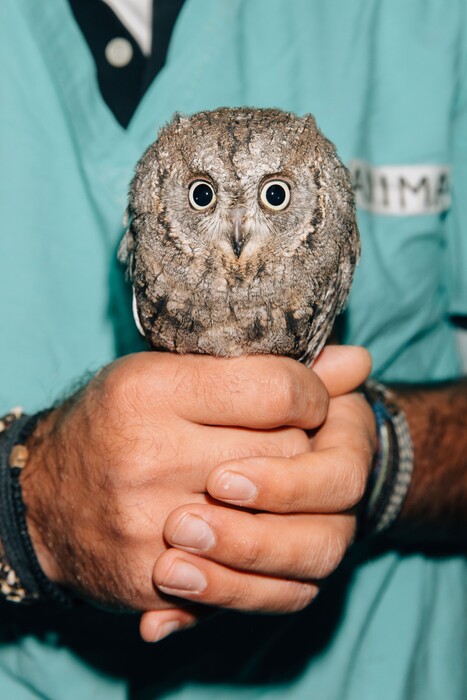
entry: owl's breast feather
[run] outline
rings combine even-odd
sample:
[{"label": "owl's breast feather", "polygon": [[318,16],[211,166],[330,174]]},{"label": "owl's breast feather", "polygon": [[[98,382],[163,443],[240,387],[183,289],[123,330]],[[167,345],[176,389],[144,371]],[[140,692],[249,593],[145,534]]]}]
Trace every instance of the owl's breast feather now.
[{"label": "owl's breast feather", "polygon": [[290,281],[297,277],[293,261],[285,259],[280,267],[268,263],[224,266],[217,270],[212,260],[208,274],[204,274],[193,265],[188,269],[181,266],[171,274],[166,269],[149,284],[142,285],[136,292],[140,322],[152,348],[185,353],[199,353],[223,356],[236,356],[244,354],[271,353],[300,358],[307,352],[310,340],[310,330],[320,314],[313,291],[315,286],[311,281],[306,285],[291,285]]}]

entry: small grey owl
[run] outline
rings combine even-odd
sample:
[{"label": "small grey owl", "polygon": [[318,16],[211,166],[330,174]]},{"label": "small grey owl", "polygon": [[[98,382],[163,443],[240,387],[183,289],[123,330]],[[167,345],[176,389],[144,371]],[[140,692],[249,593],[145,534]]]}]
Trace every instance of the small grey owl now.
[{"label": "small grey owl", "polygon": [[160,131],[157,141],[148,148],[137,165],[130,191],[129,208],[130,225],[119,249],[119,259],[128,263],[134,290],[135,321],[153,349],[231,356],[252,353],[271,353],[291,356],[309,365],[325,343],[337,314],[345,308],[360,248],[350,176],[336,154],[334,146],[323,136],[311,115],[301,117],[275,109],[223,108],[186,117],[178,115]]}]

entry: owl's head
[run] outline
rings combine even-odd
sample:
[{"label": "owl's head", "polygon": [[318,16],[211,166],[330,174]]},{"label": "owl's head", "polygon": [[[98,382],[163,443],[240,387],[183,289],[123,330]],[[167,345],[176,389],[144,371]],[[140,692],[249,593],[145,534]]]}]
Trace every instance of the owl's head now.
[{"label": "owl's head", "polygon": [[147,149],[137,166],[130,192],[129,206],[132,236],[163,236],[184,252],[199,259],[219,259],[228,267],[250,267],[263,249],[269,255],[290,256],[305,242],[319,249],[321,243],[332,244],[328,237],[334,235],[339,246],[343,242],[338,229],[321,241],[321,232],[336,219],[346,231],[343,235],[352,237],[355,226],[353,197],[347,171],[336,156],[334,146],[323,136],[311,115],[301,117],[275,109],[221,108],[210,112],[202,112],[189,117],[178,115],[160,131],[157,141]]}]

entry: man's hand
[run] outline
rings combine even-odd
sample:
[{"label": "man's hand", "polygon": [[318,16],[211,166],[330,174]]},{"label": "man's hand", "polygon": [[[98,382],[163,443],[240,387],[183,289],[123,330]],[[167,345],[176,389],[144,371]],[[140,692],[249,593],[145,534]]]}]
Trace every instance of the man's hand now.
[{"label": "man's hand", "polygon": [[[318,374],[287,358],[258,356],[225,360],[208,357],[144,353],[117,360],[98,374],[85,388],[41,423],[31,445],[31,457],[22,476],[23,495],[28,508],[28,522],[39,559],[46,574],[53,580],[101,604],[140,610],[156,610],[175,606],[154,584],[170,583],[169,568],[173,553],[163,535],[169,536],[187,503],[192,508],[206,508],[219,525],[250,531],[243,511],[212,505],[206,487],[209,472],[218,464],[243,464],[237,460],[275,456],[277,473],[285,468],[285,461],[311,450],[307,432],[322,424],[328,409],[328,392]],[[234,607],[272,609],[278,599],[286,610],[301,607],[314,596],[315,585],[292,566],[291,572],[273,572],[268,591],[254,593],[247,580],[258,573],[245,573],[244,590],[225,592]],[[185,557],[219,569],[216,586],[191,597],[204,602],[221,603],[218,592],[225,561],[246,570],[251,548],[249,540],[239,546],[237,559],[227,532],[224,544],[216,544],[213,562],[184,553]],[[363,379],[369,364],[367,355],[358,349],[348,349],[348,360],[336,360],[338,364],[358,367],[349,378],[337,373],[334,387],[338,393],[349,390]],[[268,487],[248,504],[250,508],[271,508],[275,487]],[[215,494],[217,471],[210,476],[210,487]],[[342,348],[329,348],[327,352],[342,358]],[[240,602],[251,594],[251,605]],[[230,514],[236,518],[224,520]]]},{"label": "man's hand", "polygon": [[[207,487],[212,498],[234,505],[237,509],[221,507],[219,503],[184,506],[172,512],[164,527],[165,538],[172,547],[159,558],[154,569],[154,583],[165,593],[212,605],[249,611],[288,612],[304,608],[319,591],[320,582],[338,566],[355,535],[356,525],[355,508],[363,496],[376,445],[374,414],[364,398],[356,393],[332,398],[324,424],[315,433],[306,452],[287,457],[267,456],[231,460],[216,467],[209,475]],[[363,381],[370,367],[368,355],[344,348],[327,348],[314,367],[333,395],[352,388]],[[142,616],[141,635],[148,641],[159,639],[175,629],[192,624],[203,610],[174,609],[161,612],[148,612]]]}]

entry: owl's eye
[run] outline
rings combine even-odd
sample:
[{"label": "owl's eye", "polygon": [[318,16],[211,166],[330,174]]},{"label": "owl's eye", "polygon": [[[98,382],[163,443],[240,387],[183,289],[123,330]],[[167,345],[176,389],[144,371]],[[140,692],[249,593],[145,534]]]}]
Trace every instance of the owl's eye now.
[{"label": "owl's eye", "polygon": [[268,181],[263,187],[260,194],[261,202],[268,208],[277,211],[285,209],[289,204],[291,195],[288,183],[282,180],[275,180],[271,181]]},{"label": "owl's eye", "polygon": [[196,180],[190,185],[189,192],[189,201],[192,207],[197,210],[203,210],[214,205],[216,201],[216,194],[211,184],[203,180]]}]

